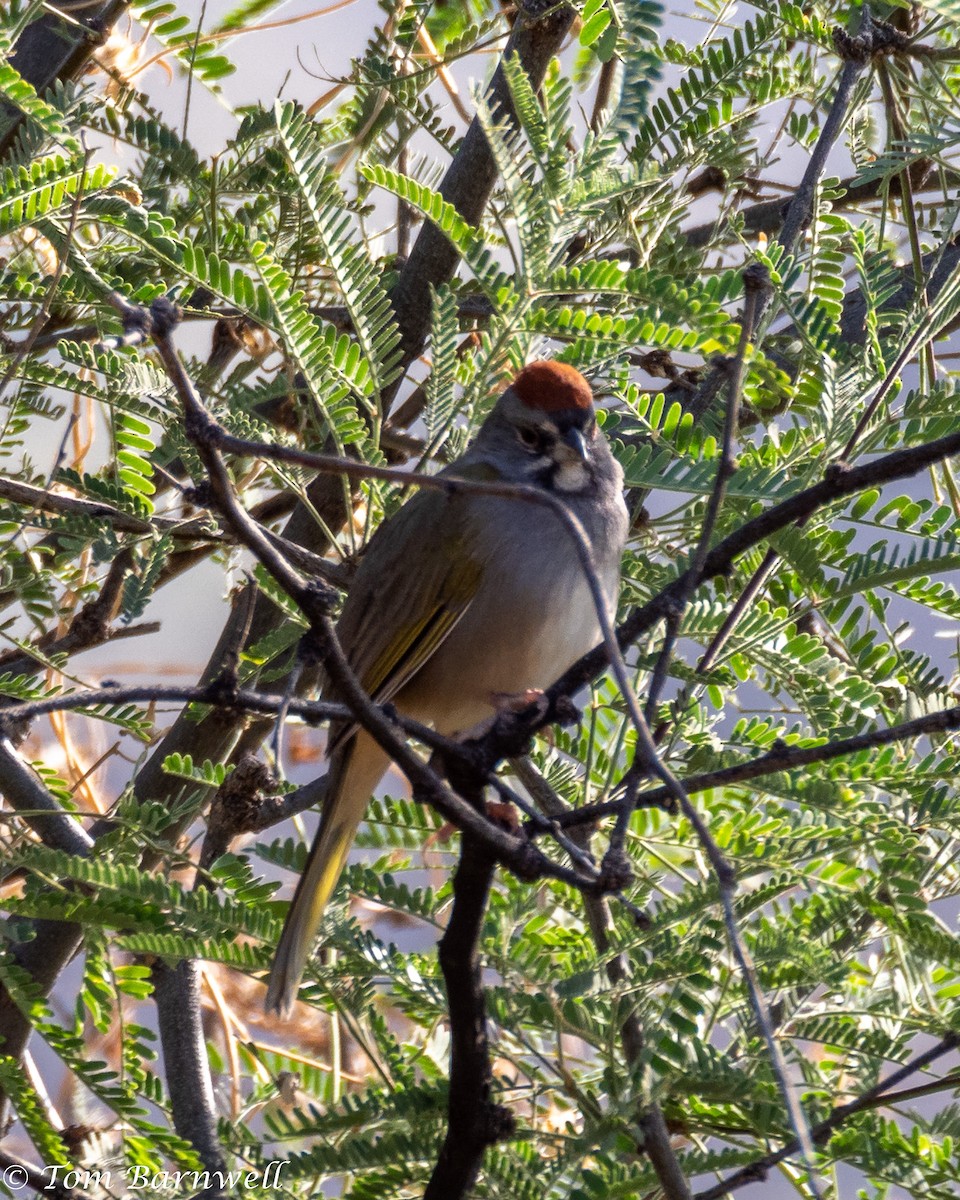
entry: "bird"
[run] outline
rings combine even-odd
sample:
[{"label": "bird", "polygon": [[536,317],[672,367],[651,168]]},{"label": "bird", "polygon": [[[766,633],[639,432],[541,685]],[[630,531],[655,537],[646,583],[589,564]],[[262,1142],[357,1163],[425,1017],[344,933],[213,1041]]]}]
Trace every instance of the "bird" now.
[{"label": "bird", "polygon": [[[423,488],[379,526],[362,557],[335,628],[347,660],[371,699],[451,737],[466,732],[493,716],[506,697],[541,692],[602,639],[596,607],[571,538],[551,508],[508,496]],[[622,471],[598,425],[592,389],[582,374],[570,364],[545,358],[524,366],[501,394],[470,445],[441,475],[461,479],[532,485],[562,500],[584,529],[611,616],[615,610],[628,523]],[[373,791],[390,765],[389,757],[367,732],[344,720],[331,728],[328,740],[329,773],[320,823],[284,923],[268,982],[266,1009],[282,1016],[290,1012],[327,903],[335,887]]]}]

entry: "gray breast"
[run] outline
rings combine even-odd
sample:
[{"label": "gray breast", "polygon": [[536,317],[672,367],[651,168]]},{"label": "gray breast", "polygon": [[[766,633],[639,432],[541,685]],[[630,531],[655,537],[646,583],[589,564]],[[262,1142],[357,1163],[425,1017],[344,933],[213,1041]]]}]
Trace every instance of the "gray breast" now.
[{"label": "gray breast", "polygon": [[[565,528],[553,513],[525,502],[486,497],[476,506],[470,543],[485,563],[477,594],[459,623],[398,700],[402,707],[448,732],[468,728],[492,712],[494,694],[545,688],[602,639],[592,596]],[[626,521],[625,510],[621,520],[599,522],[586,530],[595,546],[601,580],[611,611],[616,602],[622,534]]]}]

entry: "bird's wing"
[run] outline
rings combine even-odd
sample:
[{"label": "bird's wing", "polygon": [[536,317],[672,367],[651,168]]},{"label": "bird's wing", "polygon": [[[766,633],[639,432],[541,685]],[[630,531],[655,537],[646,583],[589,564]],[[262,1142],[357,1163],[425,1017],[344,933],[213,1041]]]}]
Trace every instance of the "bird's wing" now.
[{"label": "bird's wing", "polygon": [[[467,497],[422,490],[384,524],[371,541],[355,577],[337,627],[341,645],[364,690],[378,703],[387,703],[432,656],[465,613],[478,589],[483,566],[475,555],[465,518]],[[351,724],[331,731],[331,751],[356,728]],[[457,469],[457,475],[492,478],[488,467]]]}]

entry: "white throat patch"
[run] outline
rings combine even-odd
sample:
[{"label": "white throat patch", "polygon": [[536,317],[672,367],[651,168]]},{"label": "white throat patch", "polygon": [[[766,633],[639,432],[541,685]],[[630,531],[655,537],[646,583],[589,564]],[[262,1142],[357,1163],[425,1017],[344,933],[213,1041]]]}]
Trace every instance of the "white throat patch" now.
[{"label": "white throat patch", "polygon": [[583,463],[579,461],[568,461],[559,464],[553,476],[554,486],[559,491],[569,493],[581,492],[587,488],[590,478],[588,473]]}]

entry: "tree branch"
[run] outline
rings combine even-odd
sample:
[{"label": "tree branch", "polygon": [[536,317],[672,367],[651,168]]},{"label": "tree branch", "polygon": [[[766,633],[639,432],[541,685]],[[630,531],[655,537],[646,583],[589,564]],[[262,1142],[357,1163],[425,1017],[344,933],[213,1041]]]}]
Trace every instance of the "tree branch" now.
[{"label": "tree branch", "polygon": [[[761,233],[773,236],[781,230],[792,199],[791,194],[759,201],[738,212],[742,233],[748,237]],[[857,184],[855,177],[848,177],[837,184],[837,191],[843,194],[833,201],[833,209],[850,210],[865,204],[885,199],[887,195],[899,196],[899,181],[896,177],[890,182],[883,176]],[[685,246],[695,249],[704,248],[717,240],[724,232],[724,219],[717,221],[710,221],[681,231],[680,236]],[[916,190],[932,190],[932,161],[926,158],[917,158],[909,167],[911,182]],[[946,167],[946,181],[955,187],[960,182],[960,174]],[[729,240],[733,240],[733,231],[731,227]]]},{"label": "tree branch", "polygon": [[151,968],[160,1039],[165,1065],[165,1076],[170,1095],[174,1126],[178,1134],[193,1145],[207,1171],[219,1174],[200,1195],[209,1197],[224,1196],[223,1175],[226,1165],[218,1135],[216,1109],[203,1031],[200,998],[200,964],[195,960],[183,960],[171,966],[158,959]]},{"label": "tree branch", "polygon": [[[3,781],[3,794],[47,844],[83,857],[89,857],[93,842],[75,819],[69,816],[19,757],[5,734],[0,740],[0,777]],[[28,922],[29,940],[11,941],[8,952],[14,963],[29,974],[42,995],[47,995],[61,972],[79,948],[83,931],[77,923],[43,920]],[[6,1055],[19,1062],[25,1052],[32,1030],[30,1018],[19,1007],[6,987],[0,986],[0,1045]],[[0,1093],[0,1130],[6,1130],[9,1123],[9,1101],[5,1094]]]},{"label": "tree branch", "polygon": [[[25,764],[5,733],[0,739],[0,790],[7,801],[45,844],[73,855],[88,856],[92,850],[93,842],[74,816],[68,814],[49,791],[45,788],[31,768]],[[0,714],[5,720],[7,715],[0,710]]]},{"label": "tree branch", "polygon": [[[453,881],[454,902],[448,926],[439,944],[439,960],[446,984],[451,1040],[447,1133],[424,1195],[424,1200],[458,1200],[469,1192],[479,1175],[485,1149],[515,1132],[514,1118],[508,1109],[495,1103],[492,1097],[493,1083],[478,944],[496,862],[485,844],[466,832],[462,837],[459,862]],[[483,806],[483,787],[457,778],[457,789],[468,796],[479,814]]]},{"label": "tree branch", "polygon": [[156,531],[167,533],[180,540],[200,540],[217,542],[223,539],[205,527],[205,523],[197,520],[182,521],[160,517],[141,519],[105,503],[72,496],[6,478],[0,478],[0,499],[38,511],[49,512],[54,514],[108,520],[115,531],[139,534],[149,534]]},{"label": "tree branch", "polygon": [[[685,778],[682,785],[690,795],[833,760],[899,742],[912,741],[930,734],[960,731],[960,705],[899,724],[808,748],[777,743],[768,753],[751,760]],[[284,703],[284,696],[242,689],[227,693],[217,685],[191,687],[113,686],[80,691],[13,706],[0,712],[0,736],[4,736],[4,723],[18,725],[50,712],[79,710],[100,705],[147,703],[219,704],[267,716],[275,716]],[[284,797],[271,797],[263,802],[274,815],[265,812],[252,823],[244,826],[242,832],[257,832],[312,806],[321,796],[315,781]],[[421,724],[396,714],[393,719],[403,730],[445,755],[468,757],[471,764],[478,761],[474,746],[482,744],[481,757],[488,757],[484,739],[479,743],[455,743]],[[322,701],[289,701],[289,712],[311,724],[343,719],[351,715],[346,705]],[[549,819],[562,829],[591,823],[620,811],[618,800],[569,809]],[[503,740],[505,754],[529,735],[529,728],[540,719],[534,709],[528,722],[522,714],[504,713],[505,723],[491,733]],[[42,786],[18,757],[24,809],[48,809],[52,796],[45,801],[31,789]],[[662,786],[638,793],[637,803],[644,807],[669,806],[670,790]],[[82,847],[69,833],[60,848],[70,853],[83,853]],[[11,778],[6,759],[0,758],[0,772]],[[543,826],[533,827],[532,833],[544,832]],[[9,743],[0,742],[0,755]],[[496,763],[503,754],[491,758]],[[87,837],[80,828],[80,839]]]},{"label": "tree branch", "polygon": [[[857,37],[852,38],[841,29],[834,29],[834,43],[844,62],[836,92],[801,181],[787,204],[777,241],[788,256],[796,251],[798,239],[812,219],[818,186],[829,156],[846,120],[856,81],[872,54],[878,52],[884,40],[879,26],[872,20],[868,8],[864,5],[860,18],[860,27]],[[695,395],[686,405],[697,418],[709,411],[723,381],[723,368],[714,368],[708,372],[697,388]],[[772,297],[772,291],[760,298],[753,313],[754,324],[758,327],[765,317]]]},{"label": "tree branch", "polygon": [[872,20],[868,9],[865,5],[861,12],[859,31],[855,37],[850,37],[840,28],[833,30],[834,44],[844,63],[839,82],[827,116],[800,184],[793,195],[777,240],[791,254],[798,239],[809,224],[812,217],[817,188],[828,158],[845,122],[855,86],[863,70],[873,55],[879,52],[882,39],[881,27]]}]

